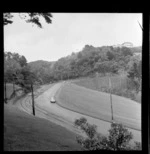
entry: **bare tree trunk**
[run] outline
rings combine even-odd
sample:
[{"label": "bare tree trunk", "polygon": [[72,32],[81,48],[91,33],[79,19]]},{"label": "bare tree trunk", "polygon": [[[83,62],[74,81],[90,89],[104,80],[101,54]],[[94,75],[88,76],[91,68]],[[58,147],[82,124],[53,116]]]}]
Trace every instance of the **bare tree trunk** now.
[{"label": "bare tree trunk", "polygon": [[110,92],[110,96],[111,108],[112,118],[112,122],[114,118],[113,117],[113,109],[112,102],[112,98],[111,89]]},{"label": "bare tree trunk", "polygon": [[33,84],[31,84],[31,88],[32,96],[32,104],[33,114],[35,117],[35,112],[34,99],[33,86]]}]

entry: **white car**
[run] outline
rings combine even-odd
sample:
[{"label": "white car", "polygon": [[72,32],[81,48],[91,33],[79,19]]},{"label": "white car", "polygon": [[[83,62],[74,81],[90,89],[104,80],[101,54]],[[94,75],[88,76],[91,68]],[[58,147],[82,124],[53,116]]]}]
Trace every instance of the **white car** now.
[{"label": "white car", "polygon": [[56,103],[56,99],[55,101],[54,97],[51,97],[50,103],[51,102],[52,103]]}]

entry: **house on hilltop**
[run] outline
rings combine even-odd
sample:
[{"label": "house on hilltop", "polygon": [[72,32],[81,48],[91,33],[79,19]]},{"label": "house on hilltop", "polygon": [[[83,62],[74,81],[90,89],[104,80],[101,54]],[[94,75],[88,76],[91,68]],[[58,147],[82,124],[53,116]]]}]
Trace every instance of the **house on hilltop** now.
[{"label": "house on hilltop", "polygon": [[123,42],[125,43],[114,45],[112,46],[115,48],[120,47],[120,48],[124,47],[128,47],[129,48],[133,47],[133,43],[129,42]]},{"label": "house on hilltop", "polygon": [[124,42],[122,45],[122,47],[126,47],[130,48],[133,47],[133,43],[129,42]]}]

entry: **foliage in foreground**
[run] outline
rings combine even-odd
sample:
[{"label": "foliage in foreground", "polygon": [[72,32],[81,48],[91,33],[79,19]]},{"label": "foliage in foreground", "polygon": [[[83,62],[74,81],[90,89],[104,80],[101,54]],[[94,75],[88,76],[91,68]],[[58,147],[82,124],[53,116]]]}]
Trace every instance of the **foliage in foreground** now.
[{"label": "foliage in foreground", "polygon": [[80,128],[86,135],[88,137],[77,136],[76,138],[78,143],[86,150],[115,150],[113,151],[122,150],[141,150],[141,143],[139,142],[135,142],[135,146],[134,147],[129,144],[130,141],[133,137],[132,133],[127,130],[122,124],[114,123],[111,124],[111,128],[109,129],[109,133],[108,137],[104,136],[97,132],[97,127],[96,125],[92,125],[87,122],[87,119],[86,119],[83,117],[79,119],[76,119],[74,123],[76,127]]},{"label": "foliage in foreground", "polygon": [[[45,19],[46,23],[50,24],[52,22],[51,17],[52,19],[52,14],[48,12],[46,13],[39,13],[33,12],[35,13],[31,12],[27,12],[29,13],[15,13],[16,14],[21,18],[19,19],[23,19],[25,22],[34,24],[38,26],[40,28],[42,28],[42,25],[40,19],[41,17]],[[4,26],[10,24],[14,23],[13,22],[14,13],[7,12],[8,13],[3,13],[3,24]]]}]

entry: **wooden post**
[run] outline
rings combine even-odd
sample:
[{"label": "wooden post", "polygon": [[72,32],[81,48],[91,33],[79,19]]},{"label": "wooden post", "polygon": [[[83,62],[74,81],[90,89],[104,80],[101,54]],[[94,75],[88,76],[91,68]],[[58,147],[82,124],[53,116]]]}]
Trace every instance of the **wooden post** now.
[{"label": "wooden post", "polygon": [[32,82],[31,84],[31,88],[32,96],[32,106],[33,114],[35,117],[35,112],[34,99],[33,86]]},{"label": "wooden post", "polygon": [[111,87],[111,78],[109,76],[109,85],[110,93],[110,97],[111,109],[112,119],[112,123],[114,119],[113,116],[113,111],[112,100]]}]

